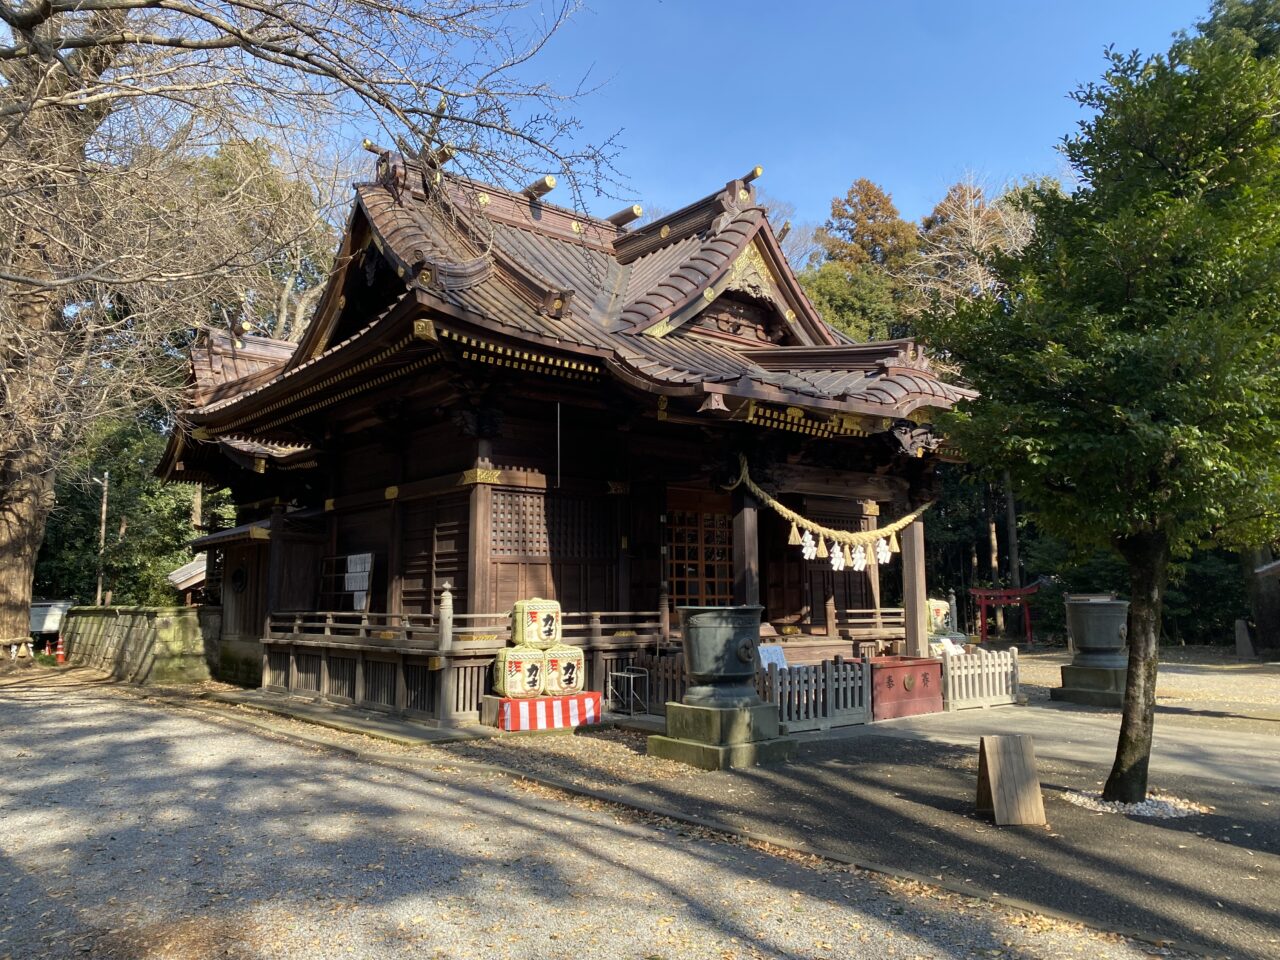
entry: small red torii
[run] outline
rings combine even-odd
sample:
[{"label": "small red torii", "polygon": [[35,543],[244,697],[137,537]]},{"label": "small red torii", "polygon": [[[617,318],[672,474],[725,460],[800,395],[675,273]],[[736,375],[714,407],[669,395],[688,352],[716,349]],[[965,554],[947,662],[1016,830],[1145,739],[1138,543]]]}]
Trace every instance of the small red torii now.
[{"label": "small red torii", "polygon": [[980,642],[986,643],[988,627],[988,607],[1020,606],[1028,646],[1033,645],[1032,627],[1028,606],[1028,597],[1038,592],[1039,586],[1038,582],[1029,586],[1020,588],[970,588],[969,592],[979,606],[980,630]]}]

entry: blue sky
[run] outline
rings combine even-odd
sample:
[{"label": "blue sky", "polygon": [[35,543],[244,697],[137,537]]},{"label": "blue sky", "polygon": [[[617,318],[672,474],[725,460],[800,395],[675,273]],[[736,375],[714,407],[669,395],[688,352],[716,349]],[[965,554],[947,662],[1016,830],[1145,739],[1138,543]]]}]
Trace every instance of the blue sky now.
[{"label": "blue sky", "polygon": [[[602,87],[576,106],[587,137],[597,141],[621,129],[618,168],[631,187],[625,199],[673,210],[760,163],[766,170],[759,184],[769,194],[797,205],[797,220],[825,220],[831,198],[863,175],[888,188],[905,217],[920,218],[967,170],[997,183],[1023,175],[1064,173],[1055,145],[1083,114],[1065,95],[1079,83],[1101,75],[1105,45],[1151,52],[1166,49],[1172,33],[1204,17],[1209,0],[897,0],[830,2],[733,0],[589,0],[590,5],[562,30],[534,64],[534,71],[562,88],[572,86],[585,74]],[[608,198],[591,202],[592,212],[605,216],[622,204]]]}]

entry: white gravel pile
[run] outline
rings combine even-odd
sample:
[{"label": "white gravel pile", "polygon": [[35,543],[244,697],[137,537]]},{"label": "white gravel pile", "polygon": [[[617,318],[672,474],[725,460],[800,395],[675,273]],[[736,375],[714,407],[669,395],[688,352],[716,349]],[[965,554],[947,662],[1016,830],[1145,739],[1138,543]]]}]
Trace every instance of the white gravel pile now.
[{"label": "white gravel pile", "polygon": [[1174,819],[1212,812],[1215,808],[1153,790],[1143,802],[1129,803],[1102,800],[1100,792],[1082,791],[1067,791],[1063,796],[1069,803],[1094,811],[1160,819]]}]

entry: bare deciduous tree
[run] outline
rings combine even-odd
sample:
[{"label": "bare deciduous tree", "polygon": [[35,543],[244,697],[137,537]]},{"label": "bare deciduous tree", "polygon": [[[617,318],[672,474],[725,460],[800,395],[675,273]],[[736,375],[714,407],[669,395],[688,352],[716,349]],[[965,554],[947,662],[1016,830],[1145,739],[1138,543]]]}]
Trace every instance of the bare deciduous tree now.
[{"label": "bare deciduous tree", "polygon": [[400,150],[434,157],[454,152],[466,172],[508,183],[534,173],[557,172],[579,203],[585,187],[609,178],[609,148],[577,146],[577,124],[563,109],[579,90],[558,91],[528,77],[525,67],[572,9],[569,1],[530,12],[514,0],[265,0],[0,0],[0,640],[25,635],[34,559],[43,535],[57,469],[91,422],[172,393],[180,381],[175,349],[188,329],[212,321],[266,324],[274,335],[297,338],[312,302],[307,292],[327,267],[319,260],[337,163],[323,149],[377,122]]},{"label": "bare deciduous tree", "polygon": [[1017,188],[997,192],[996,200],[988,200],[989,192],[976,177],[969,176],[949,188],[945,196],[921,223],[918,244],[910,261],[902,272],[904,280],[921,295],[912,299],[919,309],[954,310],[957,303],[993,292],[998,282],[991,261],[995,255],[1016,253],[1030,240],[1034,229],[1032,217],[1017,200]]},{"label": "bare deciduous tree", "polygon": [[807,268],[823,250],[816,237],[818,226],[815,222],[797,222],[795,204],[775,197],[760,189],[757,202],[768,210],[769,219],[775,231],[781,232],[785,229],[781,242],[782,250],[793,270],[799,271]]}]

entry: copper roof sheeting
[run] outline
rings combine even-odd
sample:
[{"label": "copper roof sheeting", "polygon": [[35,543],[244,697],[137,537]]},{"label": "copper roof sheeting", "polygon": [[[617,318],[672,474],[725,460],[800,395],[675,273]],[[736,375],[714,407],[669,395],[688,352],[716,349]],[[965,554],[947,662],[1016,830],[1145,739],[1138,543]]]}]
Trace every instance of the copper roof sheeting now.
[{"label": "copper roof sheeting", "polygon": [[190,546],[193,551],[200,552],[210,548],[255,541],[265,541],[270,539],[269,521],[263,520],[217,531],[191,541]]},{"label": "copper roof sheeting", "polygon": [[[629,384],[654,392],[696,393],[708,388],[836,410],[842,406],[900,417],[922,406],[948,407],[973,393],[940,381],[912,342],[853,344],[822,322],[794,279],[752,187],[739,180],[675,213],[634,231],[509,191],[450,176],[434,182],[411,162],[386,165],[392,179],[357,186],[357,205],[344,246],[353,255],[368,246],[376,247],[405,282],[405,293],[392,307],[339,343],[327,343],[332,330],[352,326],[329,321],[303,339],[310,357],[296,357],[282,375],[293,346],[257,338],[253,349],[233,355],[253,369],[204,393],[190,413],[226,429],[250,422],[255,403],[288,406],[292,384],[319,363],[325,372],[343,367],[343,357],[364,358],[391,335],[382,329],[385,319],[410,297],[407,308],[447,326],[461,316],[473,331],[486,328],[507,338],[601,359]],[[747,341],[700,329],[691,321],[728,289],[778,321],[785,343]],[[221,344],[200,361],[212,370],[215,353],[223,370],[238,370]],[[744,270],[769,274],[768,289],[743,283]],[[279,453],[254,452],[277,460]]]},{"label": "copper roof sheeting", "polygon": [[203,405],[237,395],[257,381],[268,379],[280,370],[293,354],[297,344],[247,333],[237,337],[228,331],[206,328],[191,348],[188,387],[192,405]]},{"label": "copper roof sheeting", "polygon": [[252,400],[253,396],[278,383],[297,377],[307,370],[319,364],[329,357],[334,355],[351,343],[369,338],[372,332],[391,315],[411,293],[407,292],[369,323],[344,340],[331,346],[323,352],[299,365],[265,380],[258,380],[247,385],[245,389],[234,394],[223,400],[189,410],[186,413],[208,414],[235,404],[240,405]]}]

